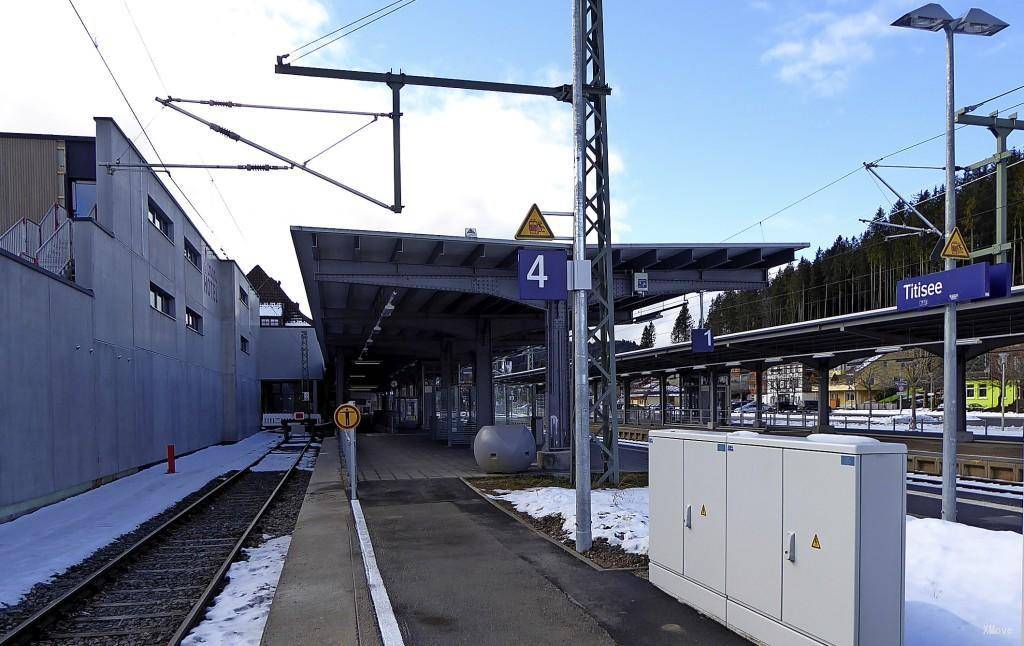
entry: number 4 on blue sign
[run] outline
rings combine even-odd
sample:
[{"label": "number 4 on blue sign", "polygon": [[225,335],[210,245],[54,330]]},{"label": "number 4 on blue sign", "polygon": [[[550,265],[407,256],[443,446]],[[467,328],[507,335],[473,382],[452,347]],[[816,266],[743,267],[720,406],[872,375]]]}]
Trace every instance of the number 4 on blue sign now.
[{"label": "number 4 on blue sign", "polygon": [[535,249],[521,249],[518,253],[518,280],[520,300],[567,300],[567,252],[562,249],[541,250]]},{"label": "number 4 on blue sign", "polygon": [[714,351],[714,340],[712,331],[710,329],[694,328],[691,333],[691,346],[694,353],[708,353]]}]

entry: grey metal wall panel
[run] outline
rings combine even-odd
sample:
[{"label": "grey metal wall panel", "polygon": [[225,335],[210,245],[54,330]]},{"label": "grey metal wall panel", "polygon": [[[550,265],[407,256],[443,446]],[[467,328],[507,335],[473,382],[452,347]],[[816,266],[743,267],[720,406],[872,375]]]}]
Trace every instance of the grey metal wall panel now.
[{"label": "grey metal wall panel", "polygon": [[0,233],[4,232],[18,220],[24,217],[38,222],[49,208],[64,193],[63,176],[58,171],[58,141],[53,139],[21,139],[13,137],[0,137]]}]

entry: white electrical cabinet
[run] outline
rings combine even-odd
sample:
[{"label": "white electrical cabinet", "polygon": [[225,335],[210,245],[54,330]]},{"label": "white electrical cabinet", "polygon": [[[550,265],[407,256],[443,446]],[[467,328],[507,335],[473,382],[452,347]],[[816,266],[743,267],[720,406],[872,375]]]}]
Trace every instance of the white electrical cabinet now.
[{"label": "white electrical cabinet", "polygon": [[741,433],[664,430],[650,432],[650,580],[664,591],[758,642],[774,646],[827,644],[837,646],[899,645],[903,644],[906,446],[837,435],[815,435],[805,439]]}]

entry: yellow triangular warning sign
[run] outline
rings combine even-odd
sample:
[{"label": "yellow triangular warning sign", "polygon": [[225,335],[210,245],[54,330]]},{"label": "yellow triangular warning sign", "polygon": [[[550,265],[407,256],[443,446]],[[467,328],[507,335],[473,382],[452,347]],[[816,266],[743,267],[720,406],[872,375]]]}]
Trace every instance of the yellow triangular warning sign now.
[{"label": "yellow triangular warning sign", "polygon": [[817,534],[814,534],[811,544],[811,547],[815,549],[821,549],[819,538]]},{"label": "yellow triangular warning sign", "polygon": [[533,204],[525,218],[516,233],[515,238],[521,240],[552,240],[554,235],[550,227],[536,204]]},{"label": "yellow triangular warning sign", "polygon": [[703,504],[700,511],[700,515],[706,517],[707,515],[706,507]]},{"label": "yellow triangular warning sign", "polygon": [[970,251],[962,235],[957,227],[955,227],[949,237],[941,253],[941,257],[946,259],[963,260],[970,260]]}]

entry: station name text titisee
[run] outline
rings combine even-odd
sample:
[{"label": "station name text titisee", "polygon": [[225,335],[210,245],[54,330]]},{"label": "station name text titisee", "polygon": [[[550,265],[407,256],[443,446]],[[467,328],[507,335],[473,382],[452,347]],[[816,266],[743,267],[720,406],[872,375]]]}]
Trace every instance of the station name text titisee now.
[{"label": "station name text titisee", "polygon": [[935,282],[923,284],[919,283],[912,283],[903,285],[905,299],[915,299],[938,295],[942,294],[943,284],[940,280]]}]

